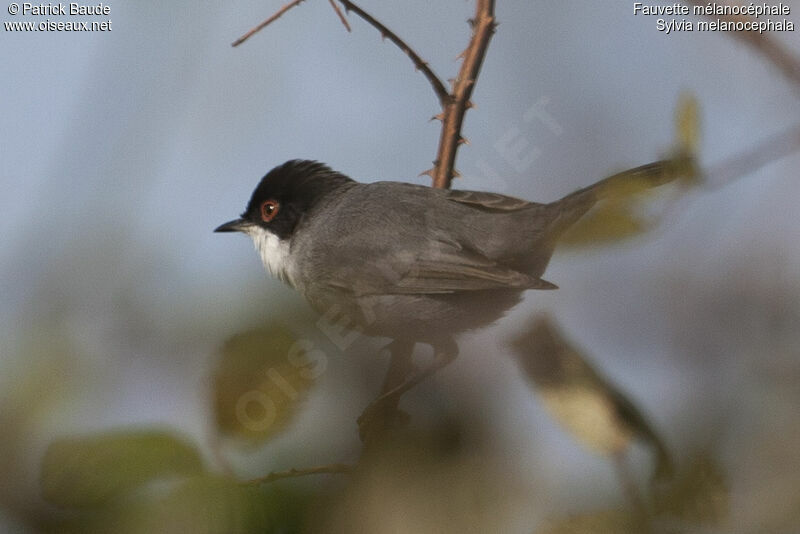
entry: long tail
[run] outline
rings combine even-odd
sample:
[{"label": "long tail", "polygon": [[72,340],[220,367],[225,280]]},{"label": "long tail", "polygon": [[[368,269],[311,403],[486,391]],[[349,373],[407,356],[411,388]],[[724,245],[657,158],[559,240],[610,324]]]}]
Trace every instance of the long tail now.
[{"label": "long tail", "polygon": [[686,174],[688,166],[693,163],[685,158],[679,158],[661,160],[615,174],[591,185],[576,191],[549,205],[556,212],[553,219],[553,223],[548,234],[555,239],[576,222],[600,200],[630,196],[671,182],[680,176]]}]

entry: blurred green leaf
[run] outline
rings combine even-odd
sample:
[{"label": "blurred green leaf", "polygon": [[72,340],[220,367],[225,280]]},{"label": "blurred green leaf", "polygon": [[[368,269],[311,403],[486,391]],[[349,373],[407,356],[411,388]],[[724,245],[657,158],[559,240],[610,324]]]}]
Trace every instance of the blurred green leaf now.
[{"label": "blurred green leaf", "polygon": [[656,222],[642,219],[637,213],[643,200],[663,195],[664,188],[654,186],[675,181],[685,186],[696,185],[700,178],[700,171],[697,166],[696,157],[700,137],[699,116],[699,106],[695,98],[688,93],[681,96],[675,111],[676,142],[669,159],[654,164],[623,171],[604,180],[603,199],[559,238],[559,244],[575,247],[583,247],[589,245],[602,245],[619,241],[639,235],[654,227]]},{"label": "blurred green leaf", "polygon": [[729,515],[730,491],[725,475],[718,463],[709,453],[699,453],[692,458],[678,474],[673,483],[656,491],[654,497],[654,514],[659,515],[666,515],[679,518],[689,522],[718,525]]},{"label": "blurred green leaf", "polygon": [[699,105],[697,99],[691,93],[685,93],[680,96],[675,112],[676,143],[678,151],[689,153],[694,153],[698,150],[700,137]]},{"label": "blurred green leaf", "polygon": [[62,534],[148,534],[152,533],[165,534],[246,534],[283,533],[300,531],[305,509],[309,502],[308,495],[274,487],[265,488],[242,484],[231,478],[204,474],[167,486],[165,491],[142,494],[122,502],[116,501],[103,508],[86,510],[82,514],[63,516],[48,530]]},{"label": "blurred green leaf", "polygon": [[699,104],[696,98],[691,93],[683,93],[680,97],[675,112],[675,145],[672,158],[674,170],[679,176],[682,184],[690,186],[699,184],[701,173],[697,165],[697,159],[696,155],[699,149],[701,131],[700,130]]},{"label": "blurred green leaf", "polygon": [[640,516],[631,511],[619,510],[602,510],[548,521],[545,525],[537,530],[537,534],[635,534],[647,532],[647,527]]},{"label": "blurred green leaf", "polygon": [[215,476],[200,476],[185,481],[164,498],[154,502],[149,502],[123,513],[122,532],[134,534],[147,533],[240,534],[274,532],[286,532],[286,527],[298,520],[292,510],[294,505],[274,492],[265,491],[257,487],[239,484],[233,479]]},{"label": "blurred green leaf", "polygon": [[600,245],[625,239],[644,233],[650,226],[632,213],[630,202],[621,201],[608,201],[600,204],[590,211],[561,236],[559,244],[576,247],[591,245]]},{"label": "blurred green leaf", "polygon": [[193,446],[167,432],[153,430],[149,431],[118,431],[83,437],[61,439],[50,444],[43,459],[41,469],[41,484],[43,497],[51,503],[65,507],[84,507],[100,505],[125,494],[149,481],[177,475],[188,475],[203,472],[203,467],[199,454]]},{"label": "blurred green leaf", "polygon": [[671,459],[664,443],[648,420],[634,402],[621,390],[598,370],[582,350],[572,344],[553,319],[542,313],[532,321],[527,329],[513,340],[512,345],[523,372],[553,418],[561,424],[580,443],[593,451],[612,456],[626,450],[632,438],[638,439],[652,448],[654,455],[655,471],[660,478],[668,478],[672,473]]},{"label": "blurred green leaf", "polygon": [[296,414],[301,403],[305,399],[319,368],[314,369],[309,354],[314,352],[310,342],[296,339],[286,328],[274,326],[238,333],[228,339],[222,348],[220,361],[214,374],[214,413],[216,425],[220,434],[245,440],[251,444],[257,444],[273,437],[287,428],[288,424]]}]

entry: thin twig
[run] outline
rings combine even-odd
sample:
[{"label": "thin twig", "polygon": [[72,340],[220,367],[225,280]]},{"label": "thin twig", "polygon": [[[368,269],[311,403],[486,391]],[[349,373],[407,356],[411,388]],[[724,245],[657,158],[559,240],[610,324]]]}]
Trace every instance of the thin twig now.
[{"label": "thin twig", "polygon": [[352,31],[350,26],[344,14],[335,2],[335,0],[329,0],[330,4],[336,13],[342,23],[348,32]]},{"label": "thin twig", "polygon": [[752,173],[768,164],[800,151],[800,124],[767,139],[752,149],[729,158],[711,167],[704,173],[707,177],[704,183],[713,188],[720,187],[734,180]]},{"label": "thin twig", "polygon": [[293,0],[279,9],[279,10],[259,24],[247,32],[231,44],[234,48],[242,43],[271,23],[282,16],[287,11],[303,2],[305,0]]},{"label": "thin twig", "polygon": [[436,161],[432,170],[433,186],[439,188],[449,188],[455,172],[456,153],[461,143],[461,130],[465,113],[471,105],[470,98],[491,38],[496,26],[494,15],[494,0],[477,0],[475,16],[473,20],[473,35],[465,52],[463,63],[453,87],[453,99],[445,109],[443,124]]},{"label": "thin twig", "polygon": [[[780,43],[764,33],[753,31],[733,31],[726,32],[748,44],[772,63],[790,80],[800,87],[800,59],[789,51]],[[712,16],[726,22],[748,21],[755,20],[745,16],[722,15],[714,15]],[[685,0],[688,4],[701,7],[707,4],[704,0]]]},{"label": "thin twig", "polygon": [[278,471],[272,472],[265,476],[246,481],[242,484],[251,485],[258,485],[272,482],[278,480],[318,474],[346,474],[352,472],[353,467],[346,464],[331,464],[317,467],[295,469],[295,468],[285,471]]},{"label": "thin twig", "polygon": [[396,34],[361,8],[349,0],[339,0],[347,11],[352,11],[375,28],[381,33],[382,37],[387,38],[400,48],[412,61],[417,69],[421,71],[431,84],[443,108],[450,102],[451,98],[444,84],[428,65],[415,51]]}]

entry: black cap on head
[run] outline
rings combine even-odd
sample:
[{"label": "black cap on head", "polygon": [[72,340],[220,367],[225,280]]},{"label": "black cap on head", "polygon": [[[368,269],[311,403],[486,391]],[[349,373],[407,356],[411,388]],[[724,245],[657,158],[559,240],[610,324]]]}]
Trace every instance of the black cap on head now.
[{"label": "black cap on head", "polygon": [[345,184],[354,182],[349,178],[319,162],[310,160],[290,160],[268,172],[261,180],[254,191],[245,211],[240,218],[221,225],[214,232],[246,231],[253,226],[259,226],[268,230],[282,239],[289,237],[303,215],[313,208],[322,197]]}]

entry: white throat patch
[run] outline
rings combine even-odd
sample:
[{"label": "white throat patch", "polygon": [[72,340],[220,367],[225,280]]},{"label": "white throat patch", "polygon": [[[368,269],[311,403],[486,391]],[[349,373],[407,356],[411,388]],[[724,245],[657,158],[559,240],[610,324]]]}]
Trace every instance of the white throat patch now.
[{"label": "white throat patch", "polygon": [[294,287],[291,277],[292,264],[290,256],[290,245],[288,241],[284,241],[280,239],[274,234],[256,226],[249,228],[248,233],[252,239],[264,266],[272,276],[276,277]]}]

